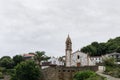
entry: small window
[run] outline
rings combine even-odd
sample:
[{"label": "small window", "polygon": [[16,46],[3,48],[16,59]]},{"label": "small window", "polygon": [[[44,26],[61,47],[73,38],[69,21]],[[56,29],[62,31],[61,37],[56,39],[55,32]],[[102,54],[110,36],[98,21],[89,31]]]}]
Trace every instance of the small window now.
[{"label": "small window", "polygon": [[63,70],[64,73],[66,70]]},{"label": "small window", "polygon": [[70,70],[67,71],[70,72]]},{"label": "small window", "polygon": [[77,58],[80,59],[80,56],[78,54]]}]

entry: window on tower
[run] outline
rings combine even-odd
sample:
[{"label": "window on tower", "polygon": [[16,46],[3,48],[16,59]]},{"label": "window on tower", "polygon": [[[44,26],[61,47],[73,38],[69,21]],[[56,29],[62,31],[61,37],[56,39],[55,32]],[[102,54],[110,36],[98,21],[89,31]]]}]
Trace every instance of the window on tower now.
[{"label": "window on tower", "polygon": [[78,54],[77,58],[80,59],[80,56]]}]

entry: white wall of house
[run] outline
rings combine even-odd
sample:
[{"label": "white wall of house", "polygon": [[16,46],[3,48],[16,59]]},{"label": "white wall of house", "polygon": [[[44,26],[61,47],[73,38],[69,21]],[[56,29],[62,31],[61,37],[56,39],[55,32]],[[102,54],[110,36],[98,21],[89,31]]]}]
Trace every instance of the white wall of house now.
[{"label": "white wall of house", "polygon": [[64,63],[63,62],[59,60],[59,58],[52,57],[47,61],[50,62],[52,63],[50,64],[61,66],[59,65],[64,65]]},{"label": "white wall of house", "polygon": [[95,65],[94,61],[92,61],[88,55],[82,52],[78,51],[77,51],[71,55],[71,66],[77,66],[77,63],[80,63],[80,66],[86,66],[91,65]]},{"label": "white wall of house", "polygon": [[98,57],[90,57],[90,59],[96,63],[102,63],[103,60],[101,56],[96,56]]}]

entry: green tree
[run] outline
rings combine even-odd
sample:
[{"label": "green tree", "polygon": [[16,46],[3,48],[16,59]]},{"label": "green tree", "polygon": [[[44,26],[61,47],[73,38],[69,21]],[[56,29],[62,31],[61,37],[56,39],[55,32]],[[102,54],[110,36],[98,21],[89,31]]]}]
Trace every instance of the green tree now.
[{"label": "green tree", "polygon": [[116,52],[116,50],[118,47],[119,46],[115,43],[106,43],[107,47],[107,53],[111,53]]},{"label": "green tree", "polygon": [[117,53],[120,53],[120,45],[116,50]]},{"label": "green tree", "polygon": [[85,46],[86,47],[81,48],[81,51],[85,53],[88,53],[92,56],[99,56],[110,53],[116,52],[120,52],[119,48],[120,44],[120,37],[116,37],[115,39],[109,39],[107,42],[103,43],[93,42],[89,45]]},{"label": "green tree", "polygon": [[15,73],[12,75],[11,80],[39,80],[40,78],[40,73],[41,75],[40,69],[37,64],[33,61],[29,60],[30,61],[26,61],[22,62],[15,67]]},{"label": "green tree", "polygon": [[99,49],[98,50],[100,51],[98,51],[100,54],[101,55],[107,54],[106,53],[107,46],[106,48],[106,43],[99,43]]},{"label": "green tree", "polygon": [[35,58],[35,60],[41,69],[41,61],[47,61],[47,60],[51,58],[47,56],[46,56],[44,51],[36,51],[35,54],[34,60]]},{"label": "green tree", "polygon": [[97,52],[96,46],[95,48],[93,45],[89,45],[87,46],[82,48],[81,51],[87,53],[92,56],[95,56]]},{"label": "green tree", "polygon": [[97,42],[92,42],[91,45],[97,48],[98,46],[99,48],[99,43]]},{"label": "green tree", "polygon": [[20,55],[15,55],[13,58],[13,59],[15,66],[21,62],[24,61],[23,57]]},{"label": "green tree", "polygon": [[0,66],[2,67],[6,67],[4,68],[9,69],[13,68],[14,64],[14,61],[10,58],[12,57],[7,56],[3,56],[0,60]]},{"label": "green tree", "polygon": [[4,58],[11,59],[11,57],[9,56],[3,56],[3,57],[2,56],[0,60],[4,59]]}]

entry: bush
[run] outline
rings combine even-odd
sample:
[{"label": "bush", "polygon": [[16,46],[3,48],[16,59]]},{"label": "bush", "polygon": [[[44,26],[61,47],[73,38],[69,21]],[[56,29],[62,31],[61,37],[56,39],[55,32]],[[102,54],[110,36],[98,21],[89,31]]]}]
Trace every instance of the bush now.
[{"label": "bush", "polygon": [[96,72],[90,71],[82,71],[77,73],[76,73],[74,77],[74,80],[84,80],[90,77],[91,76],[97,75],[94,73]]},{"label": "bush", "polygon": [[95,73],[95,72],[87,70],[88,71],[83,71],[79,72],[74,75],[74,80],[106,80],[106,78],[100,76]]},{"label": "bush", "polygon": [[0,72],[0,79],[3,79],[4,78],[2,72]]},{"label": "bush", "polygon": [[92,76],[89,78],[85,80],[108,80],[104,77],[102,77],[98,75],[94,76]]},{"label": "bush", "polygon": [[115,59],[113,58],[106,58],[106,60],[105,58],[103,62],[105,66],[109,66],[113,67],[116,66],[115,61]]},{"label": "bush", "polygon": [[6,72],[6,74],[10,75],[14,74],[15,70],[16,69],[7,69]]},{"label": "bush", "polygon": [[120,65],[115,64],[115,59],[111,58],[107,59],[104,60],[104,64],[106,68],[106,69],[104,73],[111,76],[115,77],[120,78]]}]

